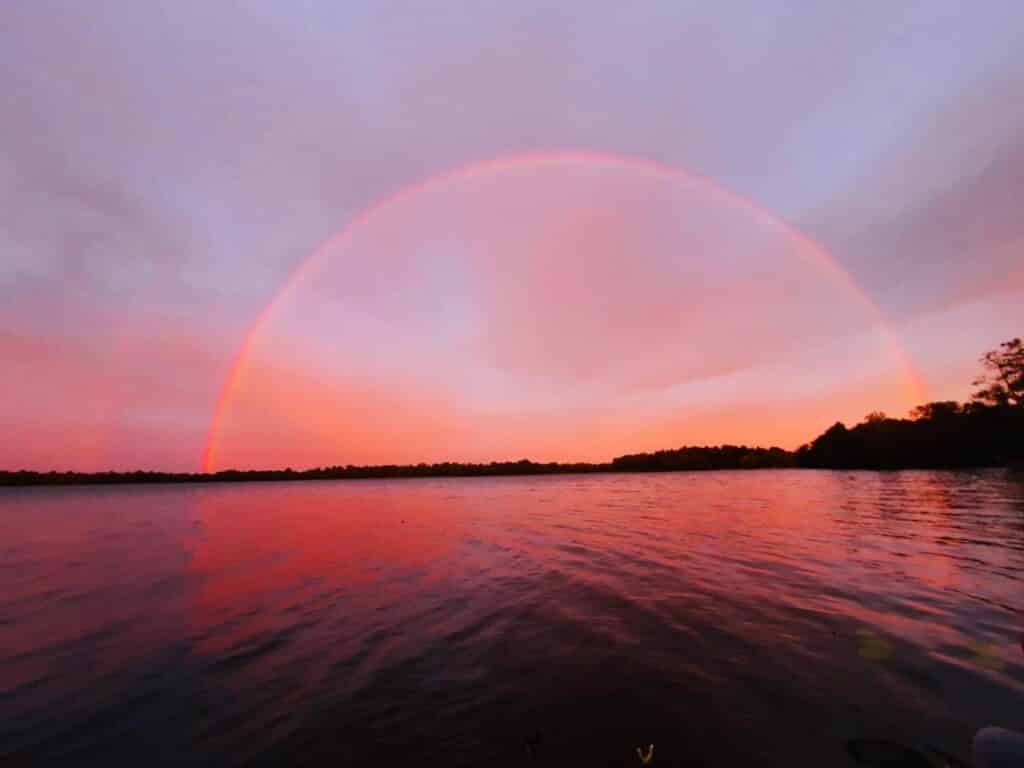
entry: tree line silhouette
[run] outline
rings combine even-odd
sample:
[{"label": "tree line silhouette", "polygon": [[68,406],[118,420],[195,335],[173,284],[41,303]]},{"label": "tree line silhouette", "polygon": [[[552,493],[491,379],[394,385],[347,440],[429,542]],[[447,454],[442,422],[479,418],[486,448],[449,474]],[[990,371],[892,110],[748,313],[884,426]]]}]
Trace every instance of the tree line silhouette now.
[{"label": "tree line silhouette", "polygon": [[1024,342],[1016,337],[981,357],[983,374],[972,383],[977,388],[970,402],[942,401],[929,403],[915,408],[907,419],[891,419],[881,412],[869,414],[863,422],[849,429],[843,423],[836,423],[808,445],[802,446],[796,453],[798,466],[817,468],[946,468],[1012,465],[1024,463]]},{"label": "tree line silhouette", "polygon": [[952,468],[1024,465],[1024,342],[1016,337],[982,356],[983,374],[972,383],[977,389],[968,403],[949,401],[932,402],[915,408],[907,418],[891,418],[880,412],[870,413],[861,423],[849,428],[839,421],[814,440],[793,452],[782,449],[727,445],[682,448],[621,456],[604,463],[539,463],[528,460],[482,463],[449,462],[411,465],[334,466],[305,470],[228,470],[215,473],[117,472],[82,473],[70,472],[0,471],[0,485],[51,485],[310,480],[535,475],[541,474],[780,468],[865,469]]}]

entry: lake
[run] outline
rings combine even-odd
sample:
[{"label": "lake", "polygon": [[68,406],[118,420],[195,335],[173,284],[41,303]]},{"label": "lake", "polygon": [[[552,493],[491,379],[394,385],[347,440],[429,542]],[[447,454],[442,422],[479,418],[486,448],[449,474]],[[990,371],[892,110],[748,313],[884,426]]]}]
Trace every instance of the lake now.
[{"label": "lake", "polygon": [[446,765],[640,765],[635,747],[655,743],[655,765],[852,765],[845,743],[856,736],[934,744],[967,758],[973,731],[986,724],[1024,729],[1024,474],[1007,471],[874,473],[796,470],[420,480],[14,489],[0,490],[0,765]]}]

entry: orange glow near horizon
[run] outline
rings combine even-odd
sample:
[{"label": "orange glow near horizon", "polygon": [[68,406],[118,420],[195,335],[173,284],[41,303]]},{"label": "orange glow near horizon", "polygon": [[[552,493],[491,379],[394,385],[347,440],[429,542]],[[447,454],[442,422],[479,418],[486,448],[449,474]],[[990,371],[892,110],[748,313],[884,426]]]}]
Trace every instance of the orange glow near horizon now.
[{"label": "orange glow near horizon", "polygon": [[603,460],[622,453],[688,444],[738,442],[797,446],[837,419],[857,418],[876,408],[898,414],[926,399],[922,385],[875,306],[824,250],[756,205],[707,181],[643,160],[591,153],[555,152],[500,159],[469,166],[416,183],[355,217],[342,232],[299,265],[247,333],[219,396],[202,459],[203,471],[250,467],[532,458],[538,460]]}]

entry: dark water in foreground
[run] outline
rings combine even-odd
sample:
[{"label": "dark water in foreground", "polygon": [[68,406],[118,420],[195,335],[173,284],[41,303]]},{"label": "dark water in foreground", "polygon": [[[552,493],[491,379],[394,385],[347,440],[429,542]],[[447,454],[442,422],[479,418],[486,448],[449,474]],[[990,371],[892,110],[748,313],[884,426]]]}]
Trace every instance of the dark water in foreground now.
[{"label": "dark water in foreground", "polygon": [[[932,742],[966,757],[973,730],[988,723],[1024,730],[1024,618],[1013,610],[1024,606],[1024,476],[1007,473],[872,473],[766,471],[758,472],[248,485],[16,490],[0,492],[0,765],[446,765],[638,765],[636,745],[655,743],[655,765],[850,765],[844,741],[858,736]],[[542,736],[533,759],[522,744],[538,729]]]}]

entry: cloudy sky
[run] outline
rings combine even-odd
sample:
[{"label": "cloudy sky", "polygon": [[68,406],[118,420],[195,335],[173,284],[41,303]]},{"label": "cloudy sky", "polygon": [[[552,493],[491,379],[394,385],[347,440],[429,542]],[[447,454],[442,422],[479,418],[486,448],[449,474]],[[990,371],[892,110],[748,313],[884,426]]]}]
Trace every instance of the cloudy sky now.
[{"label": "cloudy sky", "polygon": [[887,2],[490,2],[453,3],[94,0],[88,3],[37,0],[0,4],[0,358],[3,362],[0,468],[167,468],[270,466],[451,459],[588,458],[696,442],[744,441],[793,447],[837,419],[856,420],[875,406],[899,415],[922,398],[965,398],[981,352],[1024,330],[1024,57],[1019,54],[1024,5],[1015,0]]}]

